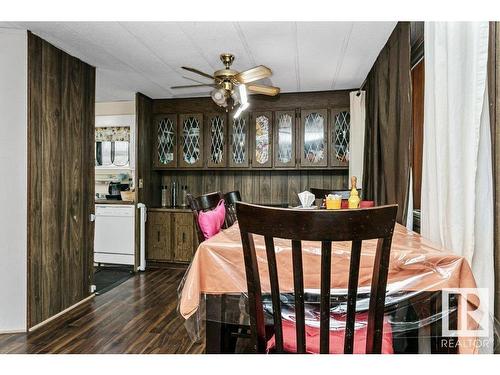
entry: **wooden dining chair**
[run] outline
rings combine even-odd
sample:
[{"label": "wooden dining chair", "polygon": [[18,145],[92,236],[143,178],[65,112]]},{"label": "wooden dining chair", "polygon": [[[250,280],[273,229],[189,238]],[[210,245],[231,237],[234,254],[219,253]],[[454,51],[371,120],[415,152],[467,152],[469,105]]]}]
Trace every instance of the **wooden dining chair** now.
[{"label": "wooden dining chair", "polygon": [[224,196],[226,208],[226,226],[228,227],[232,225],[236,222],[237,219],[236,214],[236,202],[238,202],[242,201],[240,192],[238,190],[225,193]]},{"label": "wooden dining chair", "polygon": [[199,212],[213,210],[217,205],[224,197],[221,192],[214,192],[195,197],[191,194],[187,194],[187,200],[190,207],[193,213],[195,219],[198,238],[200,243],[205,241],[205,237],[199,225]]},{"label": "wooden dining chair", "polygon": [[[313,188],[308,189],[311,193],[315,195],[316,199],[322,199],[326,197],[326,196],[330,194],[334,194],[341,195],[343,200],[347,200],[349,198],[350,194],[350,190],[341,190],[327,189]],[[361,197],[362,190],[361,189],[357,189],[360,197]]]},{"label": "wooden dining chair", "polygon": [[247,282],[252,345],[256,352],[265,353],[267,344],[261,286],[253,238],[253,234],[264,236],[270,282],[276,352],[284,353],[284,342],[281,312],[279,280],[275,253],[274,238],[291,239],[294,291],[296,347],[298,353],[306,353],[306,345],[304,297],[304,275],[302,261],[302,241],[321,241],[320,335],[320,353],[330,353],[330,302],[332,241],[352,241],[347,298],[347,312],[344,339],[344,353],[353,353],[356,306],[362,240],[378,239],[373,269],[366,335],[366,353],[381,353],[383,333],[385,296],[392,238],[396,217],[397,205],[384,206],[373,208],[332,211],[320,210],[302,210],[271,208],[237,202],[237,215],[242,242]]}]

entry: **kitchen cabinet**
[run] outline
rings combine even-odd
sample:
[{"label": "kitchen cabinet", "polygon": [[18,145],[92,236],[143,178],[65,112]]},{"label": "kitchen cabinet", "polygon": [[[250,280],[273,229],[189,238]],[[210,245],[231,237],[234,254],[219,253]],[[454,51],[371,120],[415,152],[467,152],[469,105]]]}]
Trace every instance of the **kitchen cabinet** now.
[{"label": "kitchen cabinet", "polygon": [[243,113],[237,118],[232,118],[231,125],[229,129],[230,150],[229,155],[229,167],[242,168],[249,167],[249,130],[250,130],[248,113]]},{"label": "kitchen cabinet", "polygon": [[252,152],[251,159],[252,167],[259,168],[268,168],[272,167],[273,133],[273,118],[271,112],[254,112],[251,117],[252,121],[251,131],[250,133],[252,137]]},{"label": "kitchen cabinet", "polygon": [[159,169],[166,168],[176,168],[177,164],[178,154],[177,149],[178,137],[177,114],[167,114],[155,117],[155,128],[154,139],[155,139],[153,151],[154,155],[153,160],[154,167]]},{"label": "kitchen cabinet", "polygon": [[194,229],[194,222],[193,215],[190,211],[189,213],[175,213],[172,215],[173,227],[175,228],[173,237],[174,255],[173,260],[177,262],[190,262],[196,250],[193,245],[195,236]]},{"label": "kitchen cabinet", "polygon": [[278,111],[274,113],[274,167],[279,168],[294,168],[296,164],[296,116],[295,111]]},{"label": "kitchen cabinet", "polygon": [[300,140],[299,144],[300,160],[300,167],[327,167],[328,163],[328,132],[327,109],[313,109],[311,110],[302,110],[301,113]]},{"label": "kitchen cabinet", "polygon": [[146,238],[147,244],[147,257],[149,260],[162,261],[173,259],[173,245],[170,239],[171,227],[171,216],[162,212],[154,212],[152,211],[147,213],[147,230]]},{"label": "kitchen cabinet", "polygon": [[205,143],[207,166],[210,168],[222,168],[227,166],[227,138],[228,131],[227,120],[227,115],[220,113],[211,113],[206,116],[206,122],[205,126],[206,130],[205,134],[206,144]]},{"label": "kitchen cabinet", "polygon": [[330,165],[334,167],[348,167],[349,163],[349,145],[350,123],[350,115],[349,108],[339,108],[335,109],[332,109],[330,119],[331,119],[329,135],[330,133]]},{"label": "kitchen cabinet", "polygon": [[182,209],[160,208],[153,208],[148,209],[146,226],[146,246],[147,250],[146,254],[148,261],[159,262],[172,262],[185,263],[191,261],[198,246],[197,237],[195,231],[195,225],[193,215],[190,210]]},{"label": "kitchen cabinet", "polygon": [[203,155],[203,114],[181,114],[179,117],[179,133],[180,137],[178,150],[179,156],[179,167],[190,168],[198,168],[203,167],[204,158]]}]

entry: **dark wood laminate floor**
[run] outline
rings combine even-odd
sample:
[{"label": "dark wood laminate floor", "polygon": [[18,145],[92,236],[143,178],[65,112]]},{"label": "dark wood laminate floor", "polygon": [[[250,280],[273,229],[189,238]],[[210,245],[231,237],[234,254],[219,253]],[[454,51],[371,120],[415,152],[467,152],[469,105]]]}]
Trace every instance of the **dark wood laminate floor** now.
[{"label": "dark wood laminate floor", "polygon": [[32,333],[0,335],[0,353],[204,353],[204,343],[195,343],[191,341],[183,325],[184,321],[177,313],[177,288],[185,271],[181,269],[157,269],[138,274],[112,290],[76,308],[69,313]]}]

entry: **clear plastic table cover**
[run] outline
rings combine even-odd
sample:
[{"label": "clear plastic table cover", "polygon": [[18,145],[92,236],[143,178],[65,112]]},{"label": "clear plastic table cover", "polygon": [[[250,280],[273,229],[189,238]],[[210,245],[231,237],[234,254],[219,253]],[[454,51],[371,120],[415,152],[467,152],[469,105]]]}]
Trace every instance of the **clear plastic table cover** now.
[{"label": "clear plastic table cover", "polygon": [[[488,292],[477,288],[471,269],[466,259],[438,246],[396,223],[392,244],[386,298],[386,320],[389,324],[394,344],[395,352],[404,351],[430,352],[432,344],[444,337],[456,337],[453,343],[459,353],[493,352],[499,326],[492,316],[492,299]],[[201,243],[178,289],[179,299],[178,310],[185,320],[185,326],[193,340],[202,340],[204,324],[208,321],[224,323],[236,327],[237,333],[249,325],[246,277],[238,223]],[[350,242],[337,242],[332,245],[331,317],[330,322],[330,331],[343,330],[345,326],[346,300],[350,255]],[[319,326],[319,303],[321,243],[304,240],[302,244],[307,325],[312,331]],[[294,321],[293,272],[290,240],[274,239],[281,297],[283,319]],[[374,257],[376,248],[376,240],[363,241],[359,278],[356,329],[361,330],[365,327]],[[254,235],[255,248],[257,256],[267,322],[272,328],[272,309],[267,261],[263,237]],[[447,321],[456,322],[446,326]],[[442,331],[448,327],[452,332]]]}]

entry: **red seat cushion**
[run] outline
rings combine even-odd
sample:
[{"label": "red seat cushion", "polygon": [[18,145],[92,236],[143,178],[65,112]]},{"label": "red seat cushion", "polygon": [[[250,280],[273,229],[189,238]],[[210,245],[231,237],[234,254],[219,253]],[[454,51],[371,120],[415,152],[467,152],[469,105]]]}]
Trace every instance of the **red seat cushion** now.
[{"label": "red seat cushion", "polygon": [[[367,313],[358,313],[356,317],[356,326],[354,336],[354,345],[353,350],[354,354],[365,354],[367,327]],[[283,327],[283,331],[284,351],[292,353],[296,352],[297,347],[296,342],[296,336],[295,323],[289,320],[283,319],[282,323]],[[318,327],[311,326],[306,324],[306,352],[312,354],[318,354],[320,351],[320,331]],[[330,329],[330,354],[340,354],[344,353],[344,341],[345,329]],[[392,331],[391,326],[388,321],[384,317],[382,345],[382,354],[394,354],[392,340]],[[341,322],[345,322],[345,314],[331,314],[331,318]],[[267,348],[270,352],[275,346],[275,340],[274,336],[268,342]]]}]

